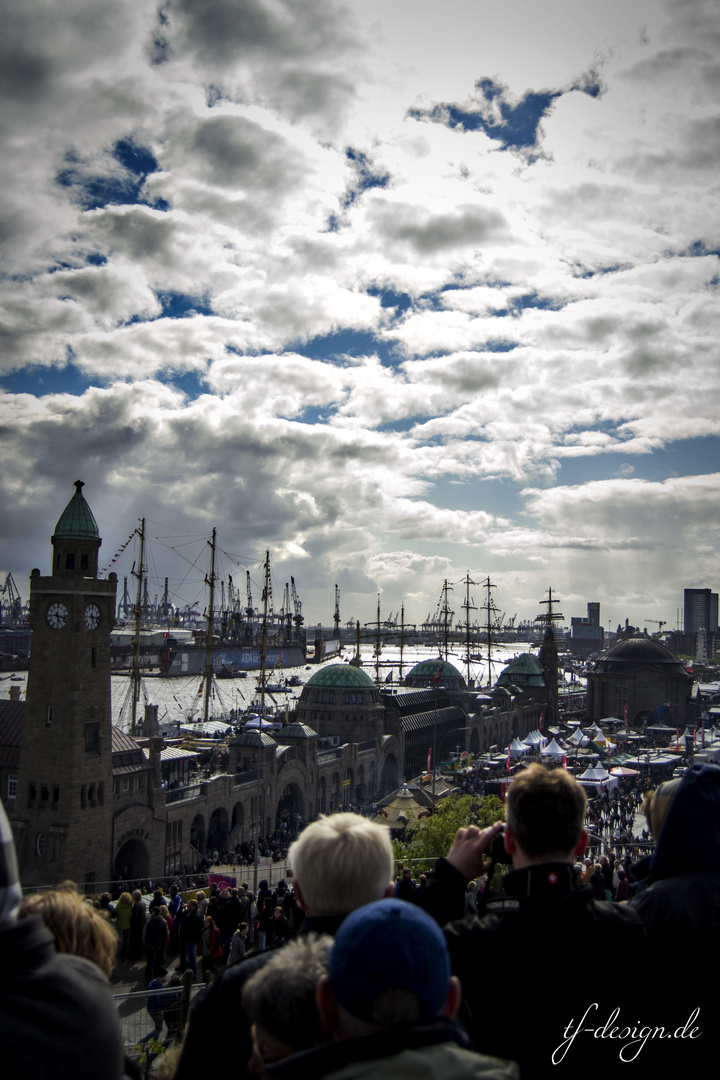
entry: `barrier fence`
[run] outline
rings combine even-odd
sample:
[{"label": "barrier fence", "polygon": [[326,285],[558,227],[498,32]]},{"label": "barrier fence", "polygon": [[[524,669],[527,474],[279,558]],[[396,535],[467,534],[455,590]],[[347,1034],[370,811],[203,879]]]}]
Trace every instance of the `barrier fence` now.
[{"label": "barrier fence", "polygon": [[182,1038],[192,998],[204,988],[203,982],[192,982],[192,973],[187,972],[180,986],[114,995],[121,1026],[124,1051],[128,1057],[137,1062],[147,1076],[153,1061]]}]

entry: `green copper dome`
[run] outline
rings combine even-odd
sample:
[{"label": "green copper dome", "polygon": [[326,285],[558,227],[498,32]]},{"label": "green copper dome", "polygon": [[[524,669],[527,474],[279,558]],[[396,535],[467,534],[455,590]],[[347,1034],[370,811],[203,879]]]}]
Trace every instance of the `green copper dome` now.
[{"label": "green copper dome", "polygon": [[365,672],[351,664],[336,664],[324,668],[317,672],[307,681],[306,686],[319,687],[346,688],[358,687],[365,688],[374,688],[374,682]]},{"label": "green copper dome", "polygon": [[76,492],[57,521],[54,533],[54,539],[69,540],[78,540],[99,539],[99,530],[93,514],[82,494],[83,481],[75,481]]},{"label": "green copper dome", "polygon": [[462,680],[463,676],[454,665],[440,658],[434,658],[428,660],[422,661],[413,667],[408,674],[407,678],[431,680],[438,672],[442,664],[442,671],[439,682],[447,679]]}]

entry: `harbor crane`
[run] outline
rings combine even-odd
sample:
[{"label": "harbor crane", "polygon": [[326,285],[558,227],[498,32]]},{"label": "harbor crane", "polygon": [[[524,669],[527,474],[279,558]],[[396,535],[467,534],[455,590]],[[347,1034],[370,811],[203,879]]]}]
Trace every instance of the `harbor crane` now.
[{"label": "harbor crane", "polygon": [[5,584],[0,590],[0,624],[7,625],[19,624],[22,620],[23,611],[21,598],[11,574],[12,573],[8,573]]},{"label": "harbor crane", "polygon": [[291,591],[294,610],[294,620],[295,624],[298,629],[302,626],[304,619],[302,615],[302,605],[298,597],[295,585],[294,579],[291,575]]}]

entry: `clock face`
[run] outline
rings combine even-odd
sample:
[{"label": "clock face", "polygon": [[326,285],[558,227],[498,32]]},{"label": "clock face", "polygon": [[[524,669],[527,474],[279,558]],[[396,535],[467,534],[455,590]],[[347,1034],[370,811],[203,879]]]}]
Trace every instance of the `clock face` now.
[{"label": "clock face", "polygon": [[62,602],[54,602],[48,607],[46,618],[49,625],[52,629],[58,630],[64,627],[67,622],[69,615],[67,607]]},{"label": "clock face", "polygon": [[86,627],[91,630],[96,629],[100,623],[101,615],[98,605],[91,603],[86,606],[84,615]]}]

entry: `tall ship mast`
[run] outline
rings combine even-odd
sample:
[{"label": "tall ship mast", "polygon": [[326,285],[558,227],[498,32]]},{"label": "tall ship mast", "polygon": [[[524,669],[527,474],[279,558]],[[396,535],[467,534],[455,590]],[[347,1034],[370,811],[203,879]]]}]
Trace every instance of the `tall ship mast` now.
[{"label": "tall ship mast", "polygon": [[209,591],[207,613],[205,668],[203,676],[203,715],[204,723],[207,724],[209,717],[209,706],[212,687],[213,671],[214,610],[214,598],[216,577],[215,572],[216,540],[216,529],[213,527],[212,539],[208,541],[211,551],[210,573],[205,578],[205,583],[208,587]]},{"label": "tall ship mast", "polygon": [[464,582],[466,591],[465,598],[462,608],[465,614],[464,626],[465,632],[465,648],[466,684],[469,689],[471,685],[471,662],[474,658],[472,654],[471,645],[471,630],[470,611],[478,610],[473,602],[470,593],[470,586],[479,584],[471,579],[469,572],[467,572]]},{"label": "tall ship mast", "polygon": [[146,568],[144,564],[145,550],[145,518],[143,518],[140,525],[140,529],[136,531],[140,541],[138,567],[137,572],[134,564],[131,572],[133,576],[137,578],[137,585],[136,602],[133,609],[134,623],[133,651],[132,656],[131,679],[132,708],[131,715],[131,736],[135,736],[137,732],[137,707],[140,697],[141,679],[140,670],[142,606]]},{"label": "tall ship mast", "polygon": [[483,629],[486,631],[487,639],[487,688],[492,687],[492,647],[498,643],[493,635],[497,622],[499,611],[494,602],[491,590],[496,588],[488,576],[486,580],[481,583],[486,592],[486,601],[482,608],[486,616]]}]

